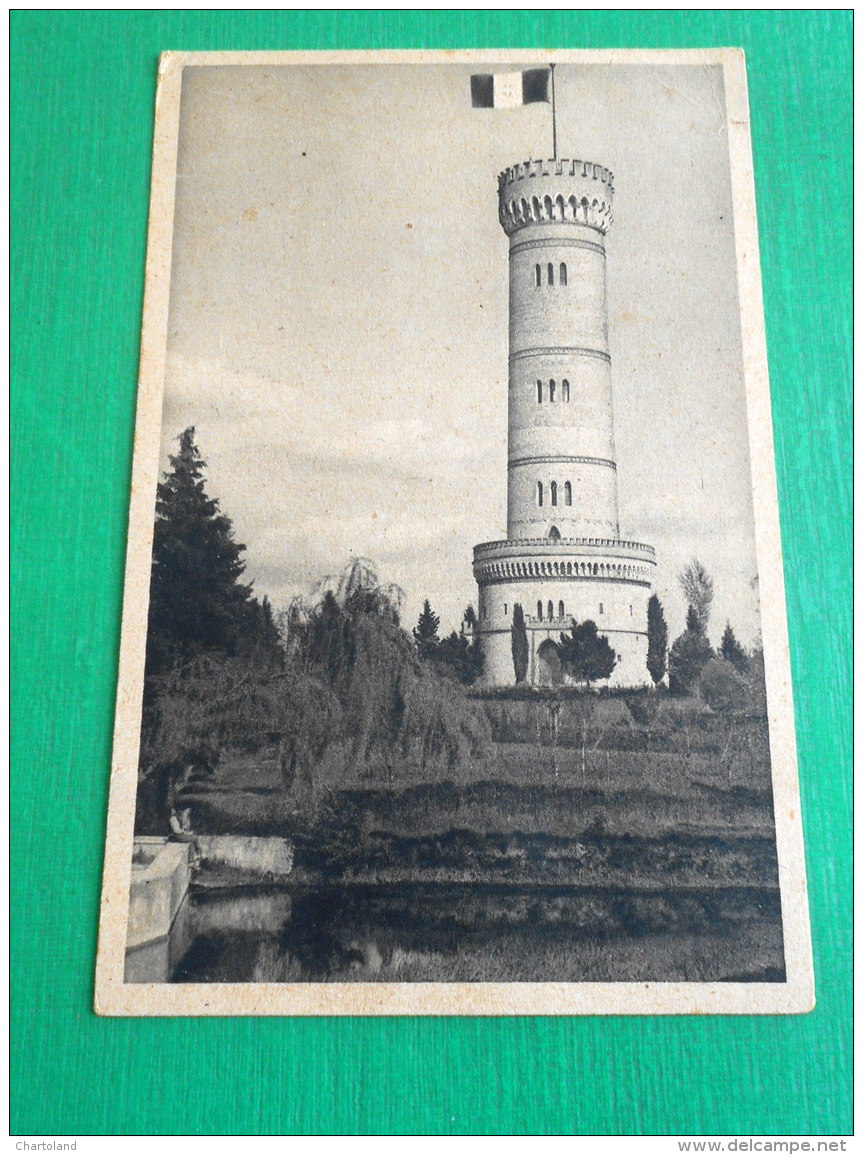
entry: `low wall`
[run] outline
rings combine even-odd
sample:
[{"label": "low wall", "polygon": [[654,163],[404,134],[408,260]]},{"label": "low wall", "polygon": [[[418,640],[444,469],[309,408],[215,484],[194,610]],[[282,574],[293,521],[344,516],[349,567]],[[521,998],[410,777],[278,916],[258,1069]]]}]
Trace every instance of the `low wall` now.
[{"label": "low wall", "polygon": [[127,936],[125,982],[165,982],[189,944],[185,928],[190,871],[188,845],[169,841],[163,838],[143,837],[134,839]]},{"label": "low wall", "polygon": [[289,875],[293,867],[293,846],[287,839],[275,837],[240,836],[230,835],[195,835],[194,839],[200,859],[210,865],[274,876]]}]

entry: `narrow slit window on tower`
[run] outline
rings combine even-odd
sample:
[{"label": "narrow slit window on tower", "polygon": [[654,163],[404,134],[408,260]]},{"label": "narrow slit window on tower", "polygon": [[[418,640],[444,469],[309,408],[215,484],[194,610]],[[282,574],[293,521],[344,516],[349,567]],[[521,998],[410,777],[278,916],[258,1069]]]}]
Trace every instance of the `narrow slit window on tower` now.
[{"label": "narrow slit window on tower", "polygon": [[565,506],[572,506],[572,484],[567,480],[564,484],[564,502]]},{"label": "narrow slit window on tower", "polygon": [[552,378],[549,383],[549,401],[553,403],[556,399],[556,382]]},{"label": "narrow slit window on tower", "polygon": [[558,617],[562,619],[565,615],[565,611],[564,602],[561,600],[558,605]]},{"label": "narrow slit window on tower", "polygon": [[570,400],[570,386],[568,380],[564,378],[562,385],[561,400],[567,404]]},{"label": "narrow slit window on tower", "polygon": [[543,485],[541,481],[537,481],[537,500],[538,506],[543,507]]},{"label": "narrow slit window on tower", "polygon": [[540,264],[536,264],[535,269],[535,286],[538,287],[541,285],[541,268]]},{"label": "narrow slit window on tower", "polygon": [[543,620],[543,609],[542,602],[538,600],[537,605],[537,616],[539,620]]},{"label": "narrow slit window on tower", "polygon": [[554,268],[553,263],[549,262],[547,268],[548,285],[554,286]]},{"label": "narrow slit window on tower", "polygon": [[599,603],[599,613],[600,615],[604,614],[604,608],[603,603]]},{"label": "narrow slit window on tower", "polygon": [[508,612],[508,608],[507,603],[504,603],[504,608],[503,606],[504,611],[504,615],[506,616]]},{"label": "narrow slit window on tower", "polygon": [[548,616],[549,620],[553,620],[554,616],[554,609],[553,602],[549,599],[548,606]]},{"label": "narrow slit window on tower", "polygon": [[557,484],[554,480],[550,485],[551,505],[553,506],[557,506],[558,489]]},{"label": "narrow slit window on tower", "polygon": [[567,286],[567,268],[565,263],[561,263],[559,270],[559,282],[561,286]]},{"label": "narrow slit window on tower", "polygon": [[543,389],[541,380],[538,380],[536,384],[537,384],[537,400],[539,404],[542,404],[543,398]]}]

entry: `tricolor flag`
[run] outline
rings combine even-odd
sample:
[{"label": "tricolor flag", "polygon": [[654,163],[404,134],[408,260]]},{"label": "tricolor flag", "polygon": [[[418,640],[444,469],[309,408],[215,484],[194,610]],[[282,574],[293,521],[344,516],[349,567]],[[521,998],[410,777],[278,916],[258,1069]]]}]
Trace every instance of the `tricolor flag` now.
[{"label": "tricolor flag", "polygon": [[477,108],[510,108],[532,103],[549,101],[549,68],[544,68],[501,74],[478,74],[471,76],[471,87],[472,107]]}]

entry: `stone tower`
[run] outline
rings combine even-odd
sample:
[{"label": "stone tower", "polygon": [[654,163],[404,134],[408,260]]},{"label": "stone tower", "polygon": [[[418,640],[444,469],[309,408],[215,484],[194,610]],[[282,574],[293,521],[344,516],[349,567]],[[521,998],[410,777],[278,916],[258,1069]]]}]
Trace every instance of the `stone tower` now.
[{"label": "stone tower", "polygon": [[574,621],[592,619],[619,657],[608,684],[634,686],[647,683],[647,606],[655,557],[651,546],[620,540],[606,295],[605,238],[612,220],[613,173],[599,165],[576,160],[550,160],[516,164],[499,175],[499,217],[509,243],[508,539],[475,546],[473,568],[479,591],[479,631],[486,657],[485,685],[507,685],[515,681],[511,644],[513,606],[522,605],[529,641],[528,681],[534,684],[563,680],[555,644]]}]

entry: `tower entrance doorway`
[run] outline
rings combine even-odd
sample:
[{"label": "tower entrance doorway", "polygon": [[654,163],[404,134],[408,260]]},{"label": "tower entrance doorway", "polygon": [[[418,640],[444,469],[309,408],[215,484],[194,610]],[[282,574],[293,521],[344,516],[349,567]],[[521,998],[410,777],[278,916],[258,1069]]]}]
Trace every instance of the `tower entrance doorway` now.
[{"label": "tower entrance doorway", "polygon": [[539,648],[537,656],[537,680],[539,685],[549,685],[553,686],[560,685],[563,680],[563,671],[558,649],[555,643],[547,638]]}]

